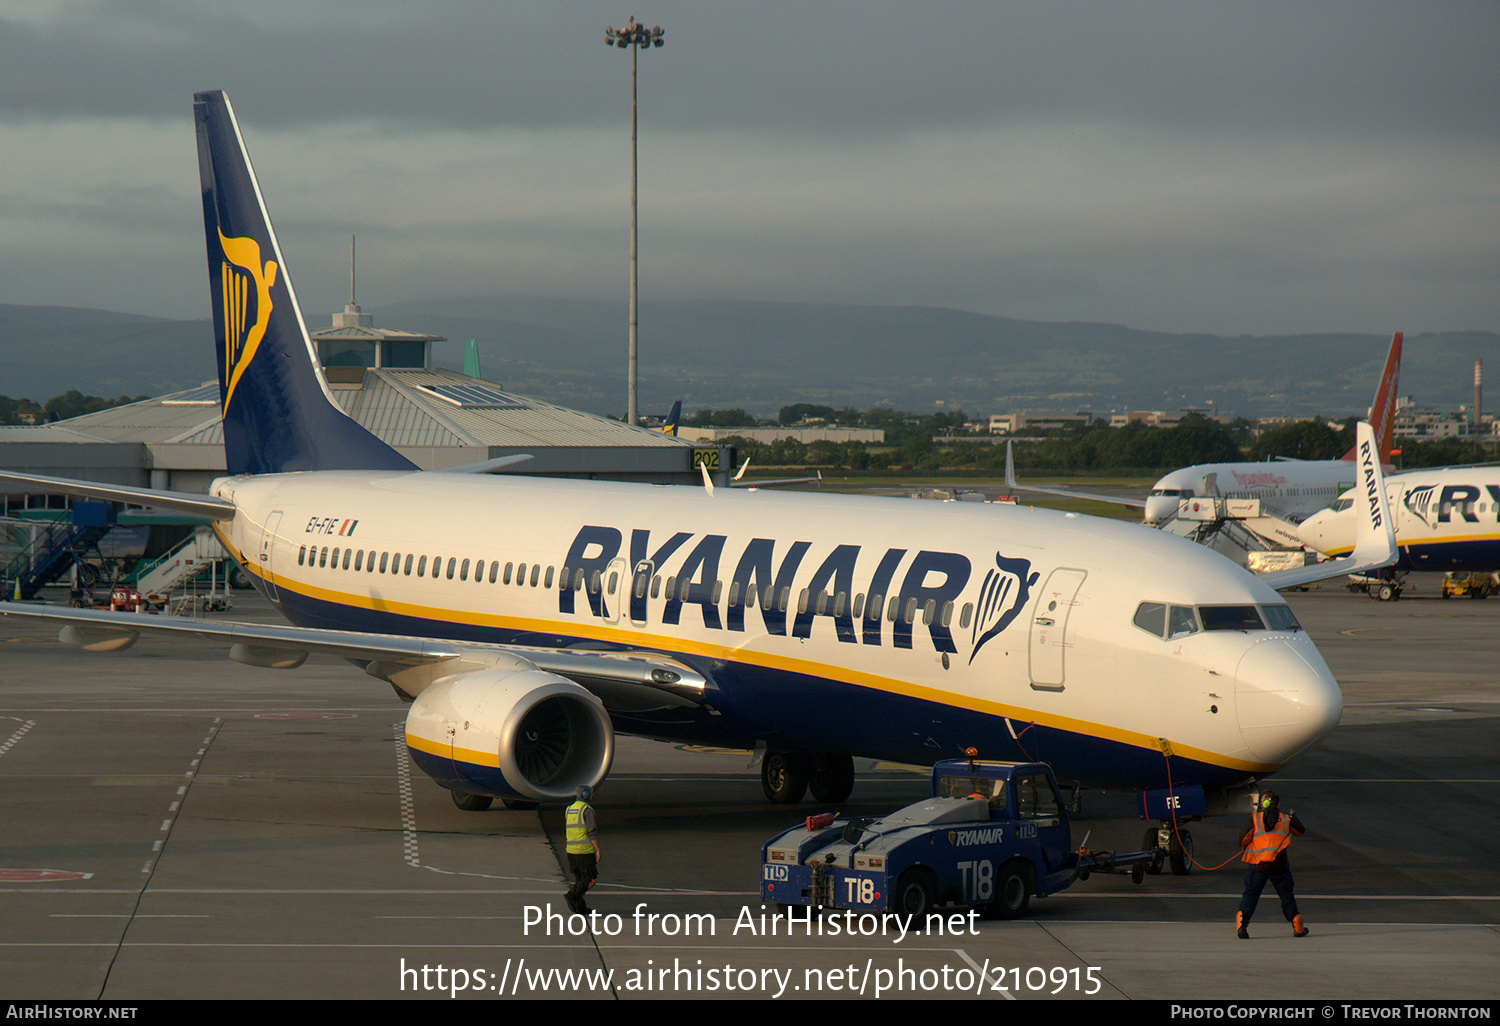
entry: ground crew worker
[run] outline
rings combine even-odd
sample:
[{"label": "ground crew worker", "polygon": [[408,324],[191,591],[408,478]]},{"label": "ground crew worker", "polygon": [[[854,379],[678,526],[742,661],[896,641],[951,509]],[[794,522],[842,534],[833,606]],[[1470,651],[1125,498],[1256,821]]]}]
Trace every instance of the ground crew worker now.
[{"label": "ground crew worker", "polygon": [[1237,935],[1242,939],[1248,939],[1248,926],[1265,884],[1270,881],[1281,900],[1283,915],[1292,926],[1294,937],[1304,937],[1309,933],[1299,912],[1294,893],[1294,883],[1287,858],[1287,850],[1293,837],[1304,834],[1303,823],[1292,813],[1282,813],[1279,808],[1279,795],[1269,790],[1261,793],[1240,842],[1247,869],[1241,903],[1236,916]]},{"label": "ground crew worker", "polygon": [[592,797],[592,788],[582,784],[575,791],[577,800],[567,808],[565,816],[565,833],[567,861],[575,881],[566,893],[567,906],[575,913],[587,914],[589,910],[583,896],[594,884],[597,878],[597,867],[601,856],[594,810],[588,803]]}]

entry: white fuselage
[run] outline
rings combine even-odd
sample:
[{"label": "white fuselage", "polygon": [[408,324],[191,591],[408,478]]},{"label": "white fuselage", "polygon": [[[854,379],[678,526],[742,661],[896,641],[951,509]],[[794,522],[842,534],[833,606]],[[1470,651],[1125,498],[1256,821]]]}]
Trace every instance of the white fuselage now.
[{"label": "white fuselage", "polygon": [[1094,518],[1004,506],[771,492],[748,492],[439,473],[321,472],[221,479],[214,493],[237,504],[226,540],[291,620],[309,626],[499,642],[639,648],[676,654],[700,667],[715,684],[699,717],[654,723],[646,716],[625,726],[642,733],[752,745],[759,740],[914,761],[950,756],[966,742],[1053,761],[1062,776],[1122,786],[1159,786],[1165,741],[1203,783],[1224,783],[1272,772],[1333,729],[1342,708],[1337,686],[1305,632],[1285,627],[1290,614],[1280,596],[1216,554],[1158,532]]},{"label": "white fuselage", "polygon": [[1198,465],[1173,471],[1155,482],[1146,501],[1143,522],[1154,526],[1176,513],[1182,500],[1209,494],[1204,479],[1214,477],[1218,496],[1234,499],[1259,499],[1273,511],[1293,520],[1304,519],[1332,504],[1342,492],[1355,484],[1357,470],[1351,460],[1288,461],[1254,463],[1229,463]]}]

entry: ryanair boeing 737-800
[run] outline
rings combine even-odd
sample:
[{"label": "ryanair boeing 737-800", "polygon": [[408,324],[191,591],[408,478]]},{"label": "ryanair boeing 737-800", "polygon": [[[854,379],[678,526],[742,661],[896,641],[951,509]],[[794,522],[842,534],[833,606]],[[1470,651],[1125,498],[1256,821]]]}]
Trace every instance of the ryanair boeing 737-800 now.
[{"label": "ryanair boeing 737-800", "polygon": [[[0,604],[0,613],[57,619],[65,641],[98,651],[128,647],[143,630],[220,638],[241,663],[290,669],[312,652],[343,656],[411,702],[405,732],[414,759],[464,807],[559,800],[609,774],[617,732],[763,751],[763,781],[772,800],[797,801],[809,785],[823,802],[848,796],[856,755],[924,764],[974,748],[985,758],[1047,760],[1065,782],[1171,795],[1171,807],[1188,816],[1216,809],[1323,738],[1339,721],[1342,697],[1325,663],[1276,590],[1213,552],[1137,525],[1010,506],[528,478],[509,474],[422,472],[339,410],[318,368],[237,124],[222,92],[194,97],[228,471],[207,497],[8,474],[1,481],[198,513],[211,519],[223,543],[293,626],[274,627]],[[1325,576],[1384,559],[1383,488],[1365,427],[1369,519],[1356,556]]]}]

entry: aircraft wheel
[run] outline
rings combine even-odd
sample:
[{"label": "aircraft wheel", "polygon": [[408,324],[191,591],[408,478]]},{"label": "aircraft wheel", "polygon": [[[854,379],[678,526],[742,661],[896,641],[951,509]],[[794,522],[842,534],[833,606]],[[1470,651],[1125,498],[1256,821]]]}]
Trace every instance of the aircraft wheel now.
[{"label": "aircraft wheel", "polygon": [[1191,835],[1185,828],[1179,831],[1181,842],[1180,846],[1174,844],[1173,850],[1169,853],[1168,860],[1172,875],[1179,876],[1185,876],[1191,872],[1192,865],[1193,843]]},{"label": "aircraft wheel", "polygon": [[[1159,842],[1158,831],[1155,827],[1146,829],[1141,846],[1143,851],[1158,847]],[[1160,863],[1155,861],[1145,864],[1144,872],[1154,875],[1160,874]]]},{"label": "aircraft wheel", "polygon": [[1026,875],[1021,866],[1012,864],[1002,867],[996,886],[996,900],[991,908],[999,918],[1013,918],[1023,915],[1029,906],[1030,889]]},{"label": "aircraft wheel", "polygon": [[1391,584],[1382,584],[1377,591],[1377,598],[1381,601],[1393,601],[1399,596],[1399,592]]},{"label": "aircraft wheel", "polygon": [[769,801],[776,804],[794,804],[801,801],[806,791],[811,769],[809,761],[806,756],[796,753],[772,751],[765,756],[762,766],[762,783],[764,792]]},{"label": "aircraft wheel", "polygon": [[936,888],[935,881],[931,873],[925,869],[913,868],[903,873],[897,885],[894,908],[899,913],[913,917],[913,922],[925,921],[926,916],[936,907]]},{"label": "aircraft wheel", "polygon": [[477,812],[484,811],[490,808],[493,799],[488,796],[474,795],[451,788],[450,793],[455,805],[461,810]]},{"label": "aircraft wheel", "polygon": [[1130,874],[1132,882],[1137,885],[1142,885],[1147,870],[1145,862],[1138,862],[1131,866]]},{"label": "aircraft wheel", "polygon": [[850,796],[854,782],[854,771],[851,757],[846,755],[821,755],[813,757],[811,773],[808,782],[812,798],[819,803],[837,804],[846,801]]}]

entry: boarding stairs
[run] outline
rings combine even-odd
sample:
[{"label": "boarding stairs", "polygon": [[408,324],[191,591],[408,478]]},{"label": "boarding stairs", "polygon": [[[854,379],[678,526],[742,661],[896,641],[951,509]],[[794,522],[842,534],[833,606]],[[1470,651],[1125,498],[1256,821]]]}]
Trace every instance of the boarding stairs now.
[{"label": "boarding stairs", "polygon": [[[34,600],[42,588],[59,580],[76,566],[81,580],[90,586],[103,576],[99,568],[104,563],[97,544],[113,528],[116,519],[113,505],[106,502],[77,500],[72,503],[68,520],[49,523],[31,522],[27,525],[37,532],[34,539],[9,561],[3,573],[4,599]],[[98,563],[90,563],[86,558],[91,552],[98,557]]]},{"label": "boarding stairs", "polygon": [[1177,512],[1158,523],[1159,528],[1213,549],[1243,565],[1247,562],[1249,553],[1256,552],[1301,550],[1303,546],[1294,521],[1283,512],[1256,499],[1228,499],[1216,496],[1199,496],[1181,501]]},{"label": "boarding stairs", "polygon": [[[161,556],[138,566],[134,573],[133,587],[152,605],[159,607],[167,602],[171,593],[194,581],[207,570],[211,572],[210,595],[219,599],[219,578],[216,571],[217,565],[226,558],[224,550],[209,528],[198,527],[180,543]],[[228,608],[227,601],[210,601],[212,608]],[[223,588],[226,597],[228,585],[226,581]]]}]

